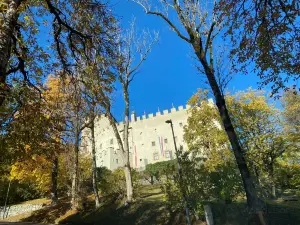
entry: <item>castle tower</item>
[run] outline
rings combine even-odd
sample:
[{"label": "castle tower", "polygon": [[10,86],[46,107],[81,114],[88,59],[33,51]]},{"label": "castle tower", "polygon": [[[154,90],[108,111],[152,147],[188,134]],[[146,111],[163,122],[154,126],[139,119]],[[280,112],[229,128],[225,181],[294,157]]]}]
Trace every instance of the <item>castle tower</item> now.
[{"label": "castle tower", "polygon": [[135,111],[132,111],[131,114],[131,122],[136,122],[137,119]]}]

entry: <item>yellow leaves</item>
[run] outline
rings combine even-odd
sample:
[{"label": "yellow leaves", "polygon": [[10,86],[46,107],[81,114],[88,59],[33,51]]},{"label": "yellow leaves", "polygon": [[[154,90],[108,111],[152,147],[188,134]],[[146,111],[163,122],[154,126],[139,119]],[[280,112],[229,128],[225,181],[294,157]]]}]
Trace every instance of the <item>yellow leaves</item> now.
[{"label": "yellow leaves", "polygon": [[50,180],[51,170],[51,162],[48,161],[45,157],[41,156],[35,154],[35,155],[30,156],[32,157],[20,162],[17,162],[12,165],[10,175],[11,179],[19,180],[21,182],[28,182],[32,184],[35,184],[40,190],[44,191],[48,191],[50,186],[51,178]]},{"label": "yellow leaves", "polygon": [[215,172],[217,168],[224,166],[229,162],[232,162],[233,160],[233,153],[228,149],[221,149],[217,150],[213,150],[208,153],[207,152],[208,160],[205,161],[204,165],[207,169],[207,170],[211,172]]},{"label": "yellow leaves", "polygon": [[62,81],[58,78],[53,76],[54,75],[49,75],[47,80],[46,85],[48,89],[44,92],[44,96],[47,101],[49,101],[49,104],[55,104],[62,101],[62,100],[65,96],[65,95],[62,89],[63,89],[63,85]]},{"label": "yellow leaves", "polygon": [[6,12],[8,4],[7,6],[7,3],[1,2],[0,2],[0,12]]},{"label": "yellow leaves", "polygon": [[193,105],[198,105],[202,102],[204,101],[207,102],[208,100],[208,90],[203,90],[199,88],[197,91],[197,93],[195,94],[189,99],[188,104]]},{"label": "yellow leaves", "polygon": [[31,147],[31,146],[27,144],[26,143],[25,148],[26,153],[28,153],[30,151]]},{"label": "yellow leaves", "polygon": [[34,160],[38,159],[37,158],[37,155],[32,155],[31,159],[32,158]]},{"label": "yellow leaves", "polygon": [[27,21],[31,20],[30,19],[30,17],[28,16],[24,16],[24,20]]},{"label": "yellow leaves", "polygon": [[18,178],[20,174],[18,171],[18,162],[16,163],[13,165],[12,164],[10,175],[11,179],[18,179]]}]

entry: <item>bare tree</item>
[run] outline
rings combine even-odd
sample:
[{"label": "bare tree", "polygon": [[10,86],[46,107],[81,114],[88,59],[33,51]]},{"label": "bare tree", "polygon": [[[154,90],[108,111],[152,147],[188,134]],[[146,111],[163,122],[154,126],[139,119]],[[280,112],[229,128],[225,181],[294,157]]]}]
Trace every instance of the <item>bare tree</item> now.
[{"label": "bare tree", "polygon": [[117,127],[115,119],[111,111],[111,103],[107,97],[104,105],[106,112],[107,117],[109,120],[112,127],[120,149],[122,153],[122,155],[124,166],[124,170],[126,181],[127,199],[127,203],[132,202],[133,196],[133,186],[132,182],[130,162],[129,141],[129,112],[130,106],[129,87],[135,76],[138,72],[143,63],[146,59],[152,48],[155,43],[158,42],[158,33],[151,34],[151,32],[144,30],[138,36],[135,31],[135,22],[133,21],[130,25],[130,29],[126,32],[124,36],[120,35],[120,42],[118,50],[118,58],[116,68],[117,79],[118,79],[122,86],[124,100],[125,104],[124,113],[124,128],[121,135]]},{"label": "bare tree", "polygon": [[[192,47],[195,53],[195,54],[203,68],[206,76],[215,98],[217,107],[221,117],[226,132],[230,141],[242,179],[247,198],[247,202],[251,213],[256,212],[259,218],[261,224],[265,224],[263,216],[264,203],[258,196],[254,183],[249,170],[237,135],[234,128],[226,106],[225,99],[217,80],[215,71],[207,59],[210,46],[212,45],[214,39],[219,32],[222,26],[221,22],[223,18],[216,18],[214,12],[214,3],[209,4],[206,0],[156,0],[154,7],[149,0],[131,0],[142,6],[146,13],[151,15],[155,15],[163,19],[178,36]],[[176,23],[173,23],[169,17],[170,10],[176,14],[181,26],[176,25]],[[163,7],[155,7],[160,5]]]}]

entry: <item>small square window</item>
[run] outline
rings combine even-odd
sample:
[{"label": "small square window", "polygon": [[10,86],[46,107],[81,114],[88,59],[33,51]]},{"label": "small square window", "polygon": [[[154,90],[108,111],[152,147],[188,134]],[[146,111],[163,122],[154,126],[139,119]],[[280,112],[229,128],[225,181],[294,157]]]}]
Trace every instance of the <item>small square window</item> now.
[{"label": "small square window", "polygon": [[180,127],[183,127],[183,123],[181,121],[179,124]]},{"label": "small square window", "polygon": [[113,144],[113,139],[111,139],[110,142],[110,144]]},{"label": "small square window", "polygon": [[169,159],[171,158],[171,151],[166,151],[165,156],[168,160]]},{"label": "small square window", "polygon": [[168,143],[168,139],[164,139],[164,142],[165,144]]},{"label": "small square window", "polygon": [[140,159],[140,163],[142,160],[143,159]]},{"label": "small square window", "polygon": [[154,160],[158,160],[159,158],[159,157],[158,153],[154,153],[153,156]]},{"label": "small square window", "polygon": [[155,146],[155,141],[153,141],[152,144],[152,146]]}]

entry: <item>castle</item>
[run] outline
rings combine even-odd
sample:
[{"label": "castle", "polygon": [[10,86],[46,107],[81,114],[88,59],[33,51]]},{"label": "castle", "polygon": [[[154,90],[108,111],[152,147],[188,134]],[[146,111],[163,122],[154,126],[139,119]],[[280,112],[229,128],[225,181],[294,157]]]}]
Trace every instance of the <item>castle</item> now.
[{"label": "castle", "polygon": [[[166,123],[166,120],[172,119],[177,147],[182,146],[184,150],[188,148],[183,139],[184,127],[187,123],[189,104],[184,107],[179,105],[178,109],[173,107],[169,110],[163,110],[163,112],[158,112],[154,115],[152,114],[144,115],[141,117],[137,117],[135,113],[132,111],[129,126],[129,134],[130,164],[132,168],[139,170],[144,170],[147,164],[170,160],[176,158],[175,151],[174,142],[170,125]],[[124,165],[117,141],[108,119],[104,116],[101,116],[95,120],[96,157],[96,163],[97,167],[102,167],[104,166],[111,170],[114,170]],[[83,139],[88,147],[87,151],[91,152],[87,139],[88,131],[84,130],[83,135]],[[123,122],[117,123],[118,130],[122,133],[124,126]]]}]

